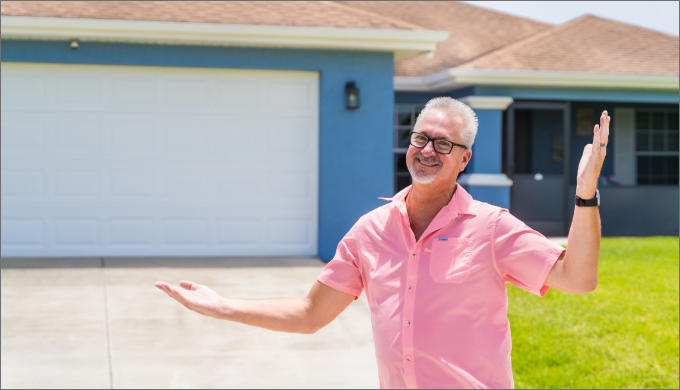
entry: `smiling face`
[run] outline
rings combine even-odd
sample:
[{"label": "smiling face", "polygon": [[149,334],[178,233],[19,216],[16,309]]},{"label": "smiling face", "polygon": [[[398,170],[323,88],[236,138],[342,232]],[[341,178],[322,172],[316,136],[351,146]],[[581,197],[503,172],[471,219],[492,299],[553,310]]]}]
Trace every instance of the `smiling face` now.
[{"label": "smiling face", "polygon": [[[431,141],[423,148],[417,148],[410,144],[406,157],[406,163],[415,184],[427,185],[431,183],[435,185],[442,184],[452,185],[461,171],[465,168],[471,157],[471,150],[455,146],[450,154],[440,154],[435,151]],[[450,117],[440,110],[433,109],[425,114],[414,131],[424,134],[431,138],[445,139],[462,145],[460,133],[464,126],[464,122],[461,116]]]}]

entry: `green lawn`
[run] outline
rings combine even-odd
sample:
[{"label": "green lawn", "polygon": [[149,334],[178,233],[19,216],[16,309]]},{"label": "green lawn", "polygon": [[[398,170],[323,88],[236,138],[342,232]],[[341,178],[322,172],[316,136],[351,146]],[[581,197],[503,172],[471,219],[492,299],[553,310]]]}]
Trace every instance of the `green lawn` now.
[{"label": "green lawn", "polygon": [[599,285],[594,292],[583,295],[571,295],[551,289],[543,299],[509,285],[509,318],[511,323],[513,346],[512,355],[515,387],[523,388],[678,388],[679,335],[679,241],[677,237],[652,237],[648,238],[606,238],[602,240],[599,268]]}]

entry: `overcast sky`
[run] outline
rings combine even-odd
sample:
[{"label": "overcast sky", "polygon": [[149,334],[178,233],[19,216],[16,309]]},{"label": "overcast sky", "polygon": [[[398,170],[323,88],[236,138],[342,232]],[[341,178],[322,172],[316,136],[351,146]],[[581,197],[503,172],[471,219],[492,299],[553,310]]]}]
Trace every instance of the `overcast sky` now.
[{"label": "overcast sky", "polygon": [[601,17],[671,34],[675,36],[679,36],[679,1],[673,1],[463,1],[466,3],[552,24],[558,25],[586,14],[590,14]]}]

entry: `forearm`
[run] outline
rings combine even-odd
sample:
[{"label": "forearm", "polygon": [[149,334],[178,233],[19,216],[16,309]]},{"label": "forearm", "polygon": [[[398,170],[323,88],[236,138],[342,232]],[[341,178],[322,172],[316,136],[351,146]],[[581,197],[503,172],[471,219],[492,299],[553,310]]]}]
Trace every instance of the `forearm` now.
[{"label": "forearm", "polygon": [[310,314],[308,299],[294,299],[290,298],[280,299],[248,300],[222,298],[220,313],[219,318],[276,331],[307,334],[315,332],[318,328]]},{"label": "forearm", "polygon": [[[569,234],[566,254],[563,261],[564,275],[574,292],[588,292],[594,290],[597,284],[598,262],[601,234],[601,227],[599,211],[599,207],[583,207],[575,206],[573,218]],[[594,197],[595,190],[591,188],[584,189],[580,186],[576,192],[581,198],[589,199]]]}]

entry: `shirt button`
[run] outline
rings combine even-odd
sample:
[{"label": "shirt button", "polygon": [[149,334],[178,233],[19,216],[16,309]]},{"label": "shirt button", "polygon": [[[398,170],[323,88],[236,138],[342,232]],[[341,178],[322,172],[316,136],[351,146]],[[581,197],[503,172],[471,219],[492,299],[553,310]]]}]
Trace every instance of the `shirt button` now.
[{"label": "shirt button", "polygon": [[406,321],[406,325],[409,326],[411,324],[410,321]]},{"label": "shirt button", "polygon": [[416,258],[416,254],[412,254],[412,258]]},{"label": "shirt button", "polygon": [[406,360],[409,361],[411,361],[411,356],[409,355],[410,356],[406,356]]},{"label": "shirt button", "polygon": [[409,287],[408,290],[410,292],[414,291],[413,290],[413,287]]}]

